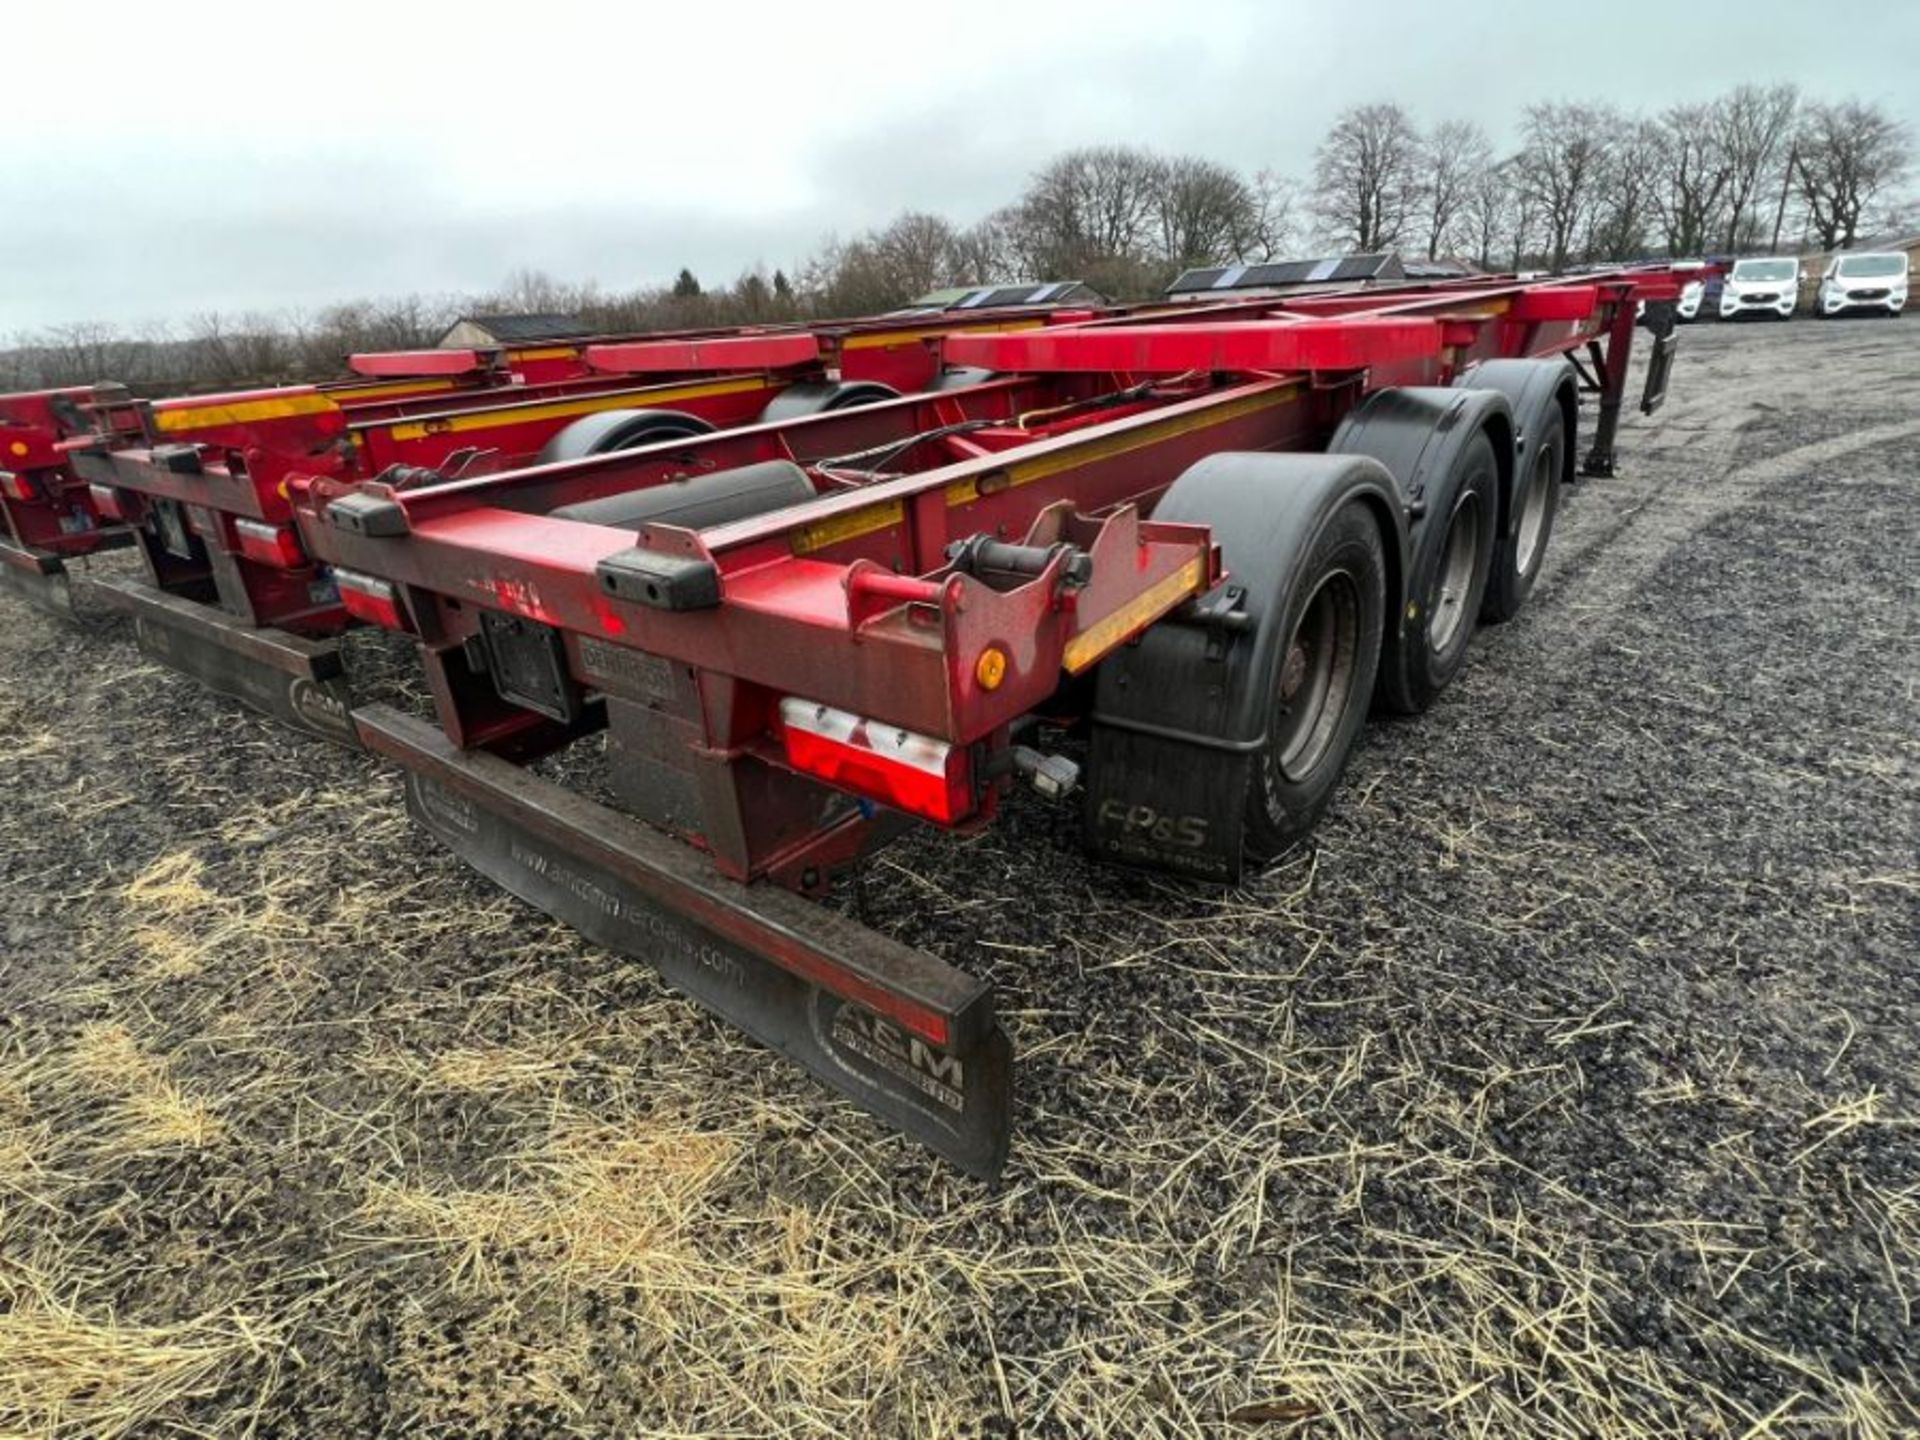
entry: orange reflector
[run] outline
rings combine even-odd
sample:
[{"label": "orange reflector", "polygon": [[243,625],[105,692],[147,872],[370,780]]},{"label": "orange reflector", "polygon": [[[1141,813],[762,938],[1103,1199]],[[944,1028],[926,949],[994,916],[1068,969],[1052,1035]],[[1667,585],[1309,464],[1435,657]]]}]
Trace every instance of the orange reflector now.
[{"label": "orange reflector", "polygon": [[1005,652],[996,646],[990,646],[980,654],[976,664],[975,677],[982,689],[990,691],[998,689],[1006,675],[1008,660]]},{"label": "orange reflector", "polygon": [[945,823],[956,821],[972,809],[964,748],[800,698],[788,698],[781,702],[780,715],[787,761],[796,769],[834,785],[907,812]]}]

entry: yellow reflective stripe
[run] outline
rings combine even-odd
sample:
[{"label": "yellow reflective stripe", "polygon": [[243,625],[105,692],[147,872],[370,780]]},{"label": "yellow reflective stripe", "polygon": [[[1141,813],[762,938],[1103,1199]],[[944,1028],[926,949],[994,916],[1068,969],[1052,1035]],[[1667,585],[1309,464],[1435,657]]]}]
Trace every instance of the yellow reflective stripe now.
[{"label": "yellow reflective stripe", "polygon": [[572,346],[555,346],[550,347],[527,349],[509,349],[507,353],[510,360],[523,361],[569,358],[579,355],[579,348]]},{"label": "yellow reflective stripe", "polygon": [[785,381],[776,384],[759,375],[674,387],[650,387],[639,393],[631,392],[547,403],[503,402],[498,406],[393,425],[389,434],[397,441],[416,439],[431,435],[497,427],[502,424],[577,417],[606,410],[625,408],[653,408],[705,397],[783,388]]},{"label": "yellow reflective stripe", "polygon": [[850,511],[798,529],[791,535],[791,549],[793,554],[807,554],[845,540],[900,524],[904,517],[904,509],[900,501],[891,501]]},{"label": "yellow reflective stripe", "polygon": [[[1270,408],[1293,403],[1301,391],[1296,384],[1274,392],[1259,394],[1187,415],[1173,417],[1009,465],[1003,469],[989,471],[1001,488],[1017,487],[1217,425]],[[949,484],[945,491],[946,504],[952,509],[974,503],[981,493],[981,475]],[[987,493],[994,493],[995,486],[990,485]]]},{"label": "yellow reflective stripe", "polygon": [[156,429],[167,432],[241,424],[338,410],[333,401],[321,393],[200,405],[194,404],[154,411]]},{"label": "yellow reflective stripe", "polygon": [[925,339],[961,334],[1023,331],[1042,327],[1046,320],[1037,318],[1027,320],[988,322],[956,327],[946,326],[912,330],[889,331],[849,335],[842,342],[842,351],[887,347]]},{"label": "yellow reflective stripe", "polygon": [[423,393],[453,390],[456,382],[449,379],[401,379],[385,382],[347,385],[329,391],[330,397],[336,400],[356,403],[389,395],[412,392]]},{"label": "yellow reflective stripe", "polygon": [[1079,674],[1128,637],[1152,623],[1187,598],[1198,593],[1204,581],[1205,571],[1200,558],[1195,557],[1174,572],[1069,641],[1063,652],[1063,666],[1070,673]]}]

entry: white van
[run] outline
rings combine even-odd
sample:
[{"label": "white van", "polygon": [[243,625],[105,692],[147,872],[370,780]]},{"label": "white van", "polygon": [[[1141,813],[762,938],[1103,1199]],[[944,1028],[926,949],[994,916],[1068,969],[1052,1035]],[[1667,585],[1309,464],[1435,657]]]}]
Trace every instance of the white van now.
[{"label": "white van", "polygon": [[1791,258],[1768,257],[1742,259],[1736,262],[1723,281],[1719,301],[1719,315],[1724,321],[1744,315],[1756,315],[1790,319],[1796,308],[1800,270],[1797,261]]},{"label": "white van", "polygon": [[1902,311],[1907,298],[1909,263],[1905,252],[1848,252],[1836,256],[1819,286],[1815,313],[1823,319],[1851,311],[1883,312],[1897,317]]},{"label": "white van", "polygon": [[[1702,307],[1706,287],[1704,278],[1683,280],[1680,292],[1674,303],[1674,317],[1677,323],[1691,323],[1696,320]],[[1694,271],[1705,270],[1705,261],[1678,261],[1672,263],[1671,268],[1676,271]],[[1642,301],[1637,304],[1636,319],[1644,324],[1646,303]]]}]

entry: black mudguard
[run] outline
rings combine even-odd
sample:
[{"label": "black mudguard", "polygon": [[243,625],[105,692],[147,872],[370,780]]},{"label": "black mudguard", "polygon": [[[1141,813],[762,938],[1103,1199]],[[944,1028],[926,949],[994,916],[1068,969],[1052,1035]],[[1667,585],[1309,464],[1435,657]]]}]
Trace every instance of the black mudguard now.
[{"label": "black mudguard", "polygon": [[1482,429],[1491,434],[1500,471],[1503,515],[1514,472],[1514,419],[1507,398],[1493,389],[1454,389],[1443,387],[1405,387],[1381,390],[1368,398],[1342,421],[1329,446],[1329,453],[1369,456],[1381,462],[1392,474],[1408,509],[1410,544],[1417,547],[1426,515],[1425,498],[1429,487],[1452,468],[1463,450]]},{"label": "black mudguard", "polygon": [[761,413],[759,423],[776,423],[898,398],[900,391],[878,381],[825,381],[797,383],[788,387],[772,399]]},{"label": "black mudguard", "polygon": [[[1452,383],[1459,389],[1494,391],[1506,398],[1511,412],[1514,434],[1515,475],[1523,474],[1531,440],[1551,405],[1560,407],[1564,428],[1561,482],[1572,483],[1577,477],[1578,377],[1571,364],[1562,358],[1547,360],[1501,359],[1484,361],[1461,372]],[[1502,528],[1507,524],[1503,503]]]},{"label": "black mudguard", "polygon": [[1366,457],[1313,454],[1223,453],[1196,463],[1175,482],[1153,512],[1156,520],[1207,524],[1222,552],[1228,577],[1222,586],[1105,659],[1098,672],[1084,818],[1088,849],[1103,859],[1232,883],[1241,875],[1251,759],[1265,744],[1283,635],[1272,618],[1283,605],[1289,583],[1327,521],[1345,504],[1358,498],[1377,514],[1388,555],[1388,612],[1398,611],[1407,550],[1403,506],[1391,473]]},{"label": "black mudguard", "polygon": [[[1367,456],[1382,462],[1397,482],[1407,513],[1408,566],[1404,574],[1419,577],[1422,546],[1444,538],[1428,536],[1428,495],[1461,459],[1462,451],[1483,431],[1491,437],[1498,469],[1498,528],[1505,533],[1515,472],[1514,423],[1507,399],[1496,390],[1435,387],[1404,387],[1380,390],[1357,407],[1340,424],[1329,447],[1330,453]],[[1418,578],[1398,603],[1389,608],[1382,668],[1403,664],[1402,641],[1409,627],[1427,624],[1427,617],[1417,610]]]},{"label": "black mudguard", "polygon": [[538,455],[536,463],[545,464],[616,452],[656,442],[712,433],[714,426],[703,419],[684,412],[662,409],[622,409],[599,411],[579,417],[548,439]]}]

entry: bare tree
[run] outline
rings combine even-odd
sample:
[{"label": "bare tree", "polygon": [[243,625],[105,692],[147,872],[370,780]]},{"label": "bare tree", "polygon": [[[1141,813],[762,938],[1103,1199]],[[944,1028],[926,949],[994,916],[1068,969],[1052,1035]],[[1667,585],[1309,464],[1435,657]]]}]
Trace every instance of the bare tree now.
[{"label": "bare tree", "polygon": [[1300,202],[1300,187],[1297,181],[1270,169],[1263,169],[1254,175],[1252,186],[1257,208],[1258,254],[1241,257],[1266,259],[1287,253],[1298,237]]},{"label": "bare tree", "polygon": [[1709,237],[1719,221],[1722,206],[1732,175],[1732,164],[1724,143],[1725,127],[1720,113],[1723,103],[1677,105],[1664,112],[1659,121],[1662,154],[1658,178],[1651,197],[1670,257],[1697,256],[1707,248]]},{"label": "bare tree", "polygon": [[[1459,240],[1482,269],[1492,269],[1497,265],[1496,256],[1513,225],[1515,202],[1514,160],[1486,163],[1472,177],[1463,199],[1458,224]],[[1516,254],[1511,262],[1514,269],[1519,266]]]},{"label": "bare tree", "polygon": [[1590,258],[1625,259],[1642,257],[1648,249],[1648,236],[1655,212],[1653,198],[1659,186],[1664,162],[1665,138],[1658,125],[1639,118],[1617,120],[1596,185],[1593,224],[1587,247]]},{"label": "bare tree", "polygon": [[1083,277],[1099,262],[1120,258],[1136,258],[1150,253],[1156,225],[1155,206],[1161,190],[1163,162],[1151,154],[1131,147],[1107,146],[1067,151],[1036,173],[1022,197],[1000,215],[1010,246],[1028,276]]},{"label": "bare tree", "polygon": [[1266,252],[1265,210],[1256,189],[1233,170],[1211,161],[1185,156],[1163,163],[1153,207],[1158,224],[1157,255],[1174,267],[1186,268],[1215,261],[1263,258]]},{"label": "bare tree", "polygon": [[945,218],[922,212],[905,212],[885,227],[843,242],[830,238],[802,271],[802,286],[818,313],[841,315],[872,313],[898,307],[930,290],[951,284],[964,260],[957,231]]},{"label": "bare tree", "polygon": [[1524,131],[1526,142],[1518,165],[1520,185],[1539,215],[1548,267],[1563,270],[1573,252],[1575,238],[1591,223],[1598,188],[1607,162],[1609,145],[1618,125],[1616,113],[1604,103],[1561,102],[1530,106],[1525,110]]},{"label": "bare tree", "polygon": [[1476,190],[1491,164],[1492,147],[1484,131],[1473,122],[1455,120],[1441,123],[1428,136],[1422,150],[1423,179],[1420,187],[1426,216],[1426,254],[1430,260],[1452,248]]},{"label": "bare tree", "polygon": [[592,288],[567,284],[538,269],[522,267],[512,271],[495,295],[475,299],[475,306],[493,306],[510,313],[533,314],[575,314],[592,302]]},{"label": "bare tree", "polygon": [[1807,211],[1809,225],[1824,249],[1853,245],[1868,207],[1884,192],[1903,180],[1911,167],[1911,137],[1906,127],[1879,105],[1854,99],[1835,104],[1817,103],[1807,107],[1794,142],[1795,172],[1798,191]]},{"label": "bare tree", "polygon": [[1715,104],[1720,146],[1728,169],[1725,197],[1723,248],[1732,253],[1753,243],[1761,226],[1755,209],[1777,171],[1791,133],[1799,95],[1793,85],[1740,85]]},{"label": "bare tree", "polygon": [[1019,273],[1020,266],[1004,212],[996,212],[955,235],[953,249],[956,283],[982,284],[1008,282],[1022,278]]},{"label": "bare tree", "polygon": [[1316,152],[1312,205],[1327,238],[1356,252],[1375,252],[1398,244],[1418,206],[1422,165],[1420,137],[1407,112],[1395,103],[1355,106],[1341,113]]},{"label": "bare tree", "polygon": [[211,310],[188,320],[186,338],[179,348],[186,380],[191,383],[212,383],[224,386],[260,385],[293,379],[299,371],[298,327],[286,318],[254,313],[229,318]]}]

